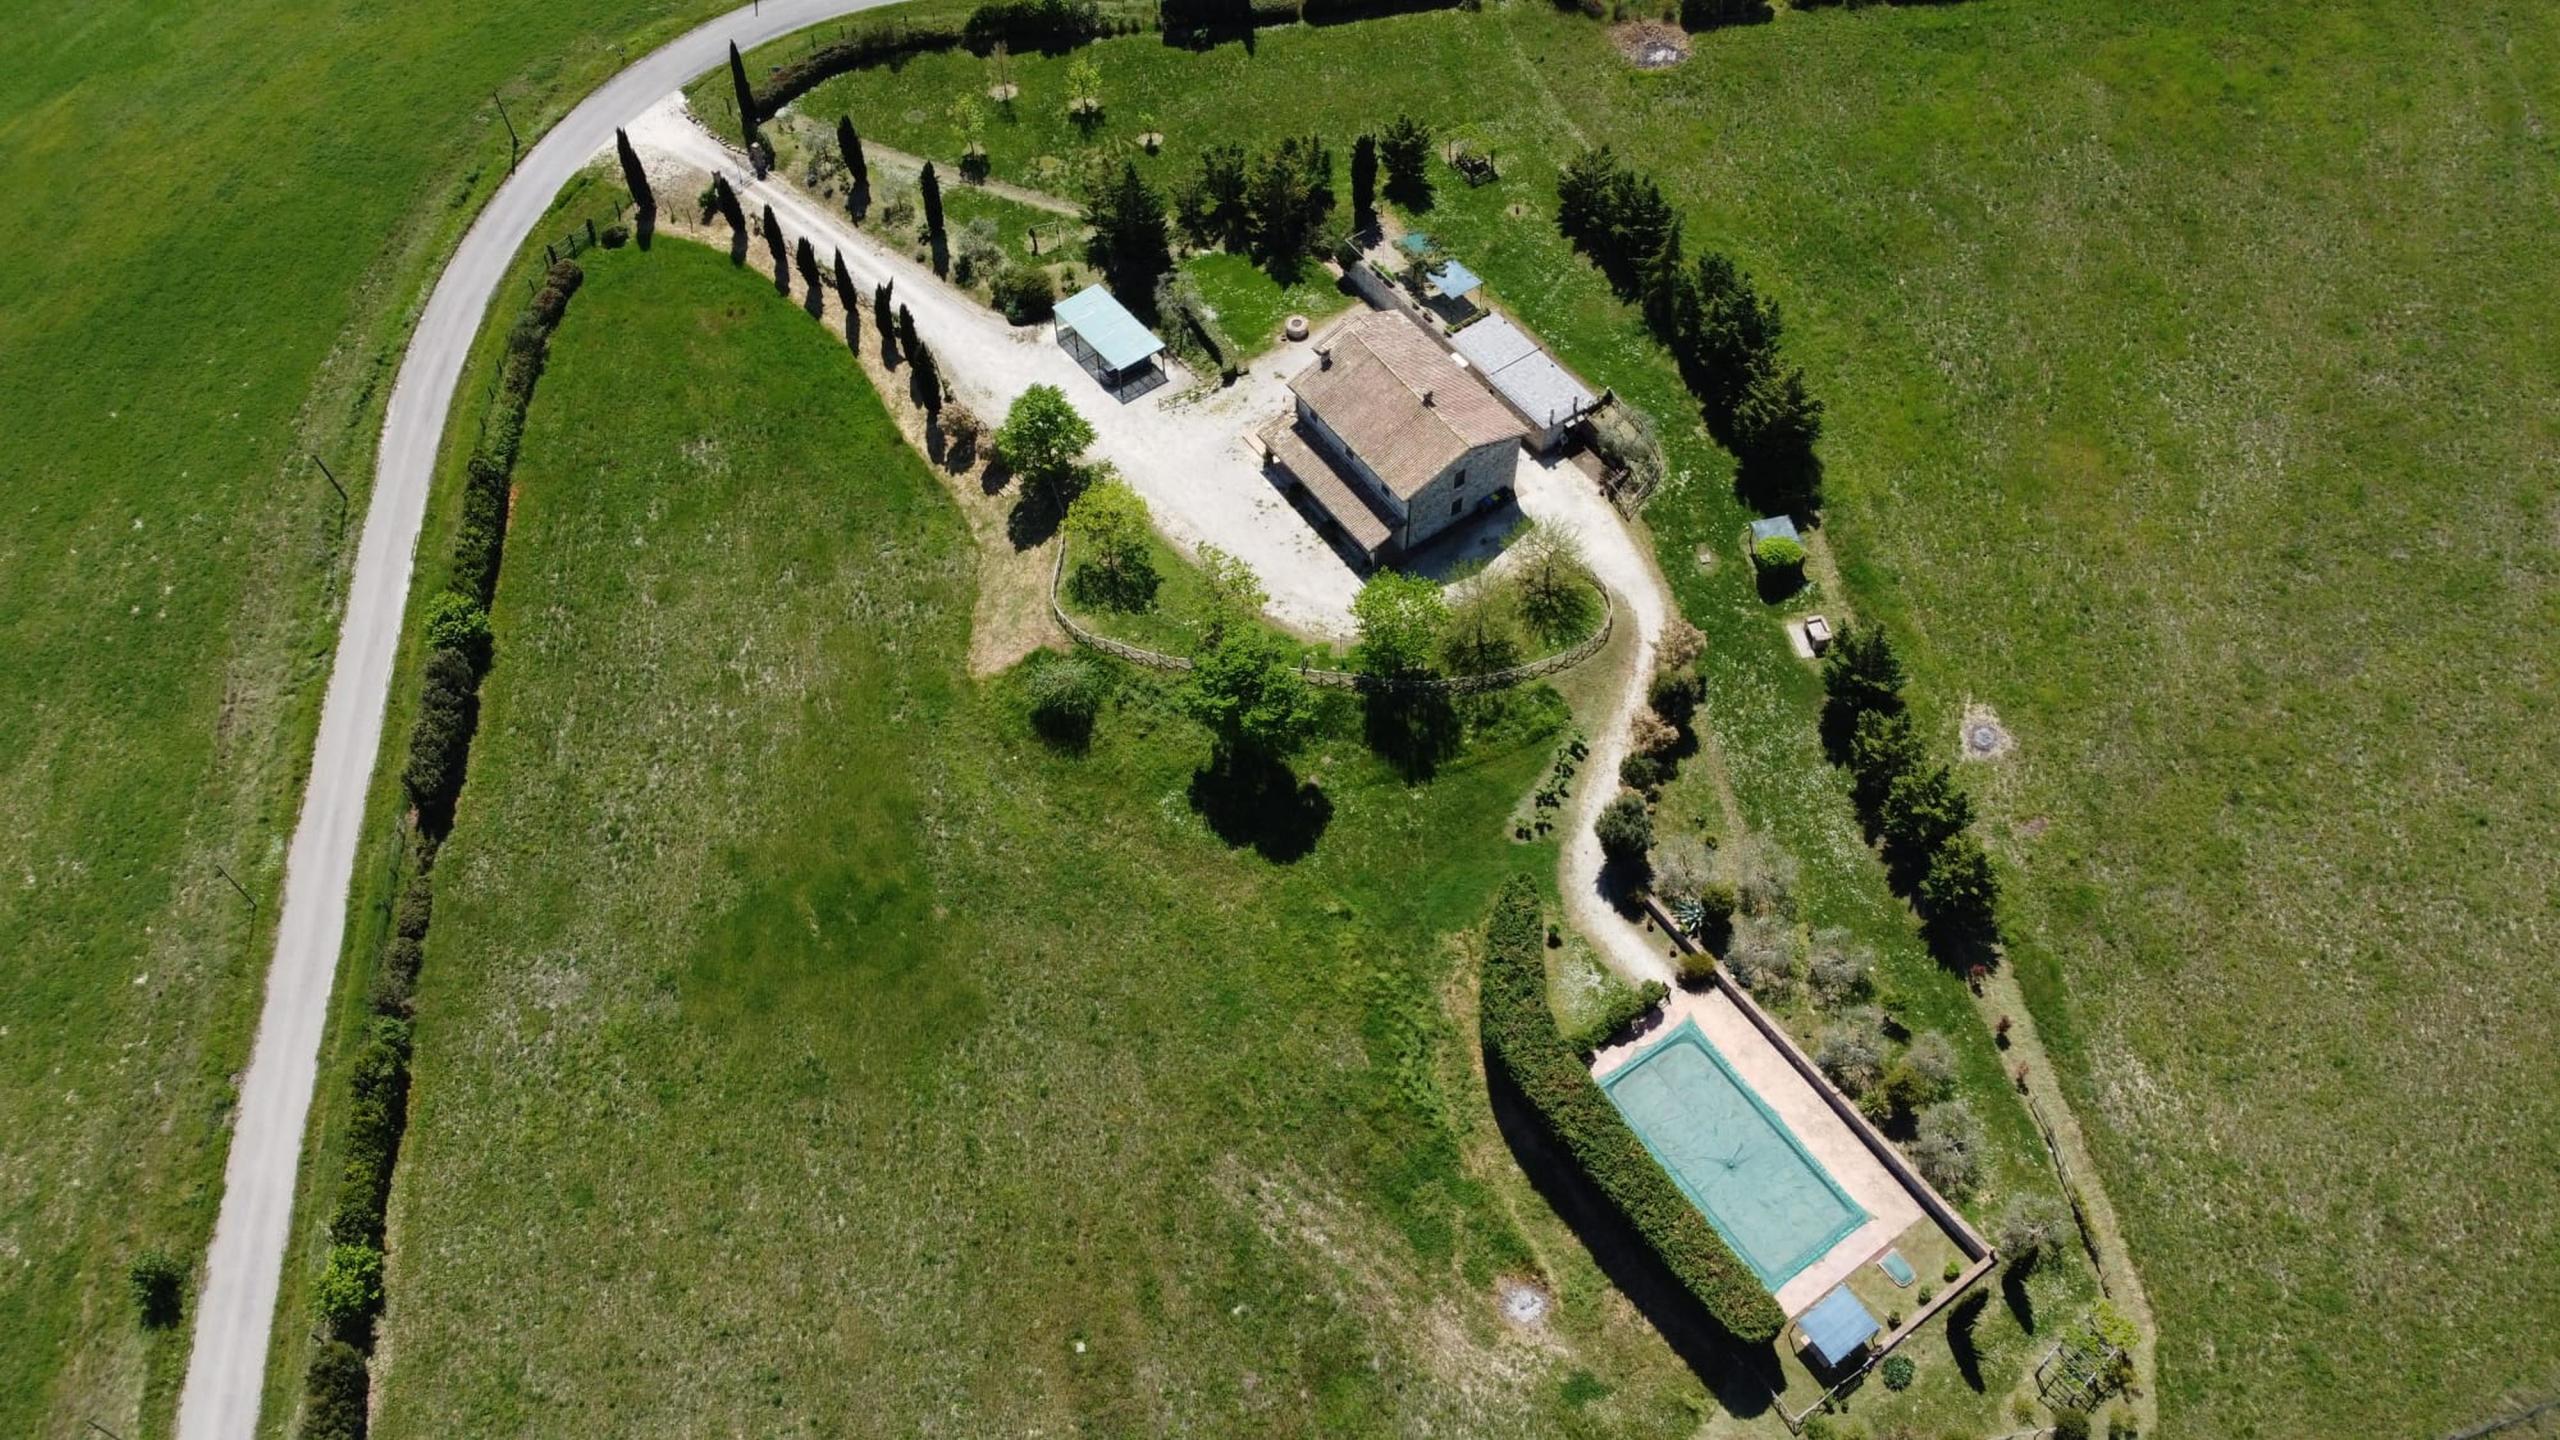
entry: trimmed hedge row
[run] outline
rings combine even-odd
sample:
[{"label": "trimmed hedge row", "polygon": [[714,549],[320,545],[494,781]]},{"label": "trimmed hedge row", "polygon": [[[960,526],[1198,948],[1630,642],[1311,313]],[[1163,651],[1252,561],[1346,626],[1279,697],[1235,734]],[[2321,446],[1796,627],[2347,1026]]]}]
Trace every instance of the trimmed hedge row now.
[{"label": "trimmed hedge row", "polygon": [[318,1318],[334,1338],[315,1350],[306,1372],[301,1440],[363,1440],[367,1425],[369,1382],[366,1355],[381,1308],[385,1212],[406,1122],[412,1036],[407,1018],[433,912],[432,872],[438,843],[462,784],[476,717],[478,689],[490,657],[485,620],[503,554],[507,495],[525,415],[547,358],[548,342],[584,277],[573,260],[553,263],[542,286],[509,332],[497,406],[469,466],[447,593],[436,598],[429,612],[432,649],[423,667],[421,700],[401,780],[418,813],[421,836],[415,866],[393,909],[391,932],[368,1002],[375,1013],[354,1064],[343,1166],[330,1228],[331,1256],[311,1298]]},{"label": "trimmed hedge row", "polygon": [[1542,915],[1533,885],[1517,875],[1500,892],[1489,920],[1478,1024],[1487,1053],[1538,1110],[1550,1131],[1715,1320],[1741,1341],[1756,1344],[1772,1341],[1785,1319],[1769,1293],[1649,1154],[1558,1030],[1547,1002]]}]

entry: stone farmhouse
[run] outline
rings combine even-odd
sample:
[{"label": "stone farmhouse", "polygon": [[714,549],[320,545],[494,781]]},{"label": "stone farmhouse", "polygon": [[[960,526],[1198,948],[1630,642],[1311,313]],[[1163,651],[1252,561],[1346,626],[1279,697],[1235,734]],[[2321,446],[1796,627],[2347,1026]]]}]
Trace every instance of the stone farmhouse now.
[{"label": "stone farmhouse", "polygon": [[1488,508],[1510,493],[1525,424],[1476,377],[1400,311],[1359,313],[1316,342],[1316,359],[1289,382],[1296,404],[1259,431],[1269,463],[1317,515],[1373,565],[1412,553],[1476,510]]}]

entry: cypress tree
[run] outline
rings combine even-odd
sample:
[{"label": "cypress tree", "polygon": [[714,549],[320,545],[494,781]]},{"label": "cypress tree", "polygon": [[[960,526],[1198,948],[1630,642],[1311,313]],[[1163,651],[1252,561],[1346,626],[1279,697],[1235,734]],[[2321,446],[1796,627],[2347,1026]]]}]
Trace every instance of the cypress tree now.
[{"label": "cypress tree", "polygon": [[729,47],[729,63],[743,140],[747,149],[753,150],[760,136],[756,103],[738,47],[732,42]]},{"label": "cypress tree", "polygon": [[1124,297],[1151,296],[1156,278],[1171,268],[1170,241],[1164,202],[1139,174],[1133,162],[1127,162],[1118,178],[1098,187],[1086,204],[1084,219],[1095,231],[1086,244],[1086,259],[1104,271],[1113,290]]},{"label": "cypress tree", "polygon": [[789,282],[788,269],[789,259],[782,230],[769,202],[763,208],[762,231],[774,265],[774,279],[778,291],[787,294]]},{"label": "cypress tree", "polygon": [[929,347],[918,340],[909,342],[908,360],[911,367],[911,392],[929,415],[938,415],[942,405],[943,390],[937,363]]},{"label": "cypress tree", "polygon": [[911,313],[905,305],[899,304],[896,311],[896,335],[901,353],[911,358],[919,347]]},{"label": "cypress tree", "polygon": [[653,214],[656,207],[653,194],[644,169],[635,150],[623,129],[616,127],[616,143],[618,156],[627,187],[635,205],[644,218]]},{"label": "cypress tree", "polygon": [[851,190],[857,194],[867,192],[869,185],[866,157],[859,137],[848,116],[840,116],[837,131],[837,141],[841,158],[849,174]]},{"label": "cypress tree", "polygon": [[919,183],[933,270],[939,278],[947,273],[949,256],[940,186],[935,167],[928,160],[922,168]]},{"label": "cypress tree", "polygon": [[845,315],[845,326],[849,347],[858,350],[861,326],[861,301],[840,250],[836,249],[833,258],[834,280]]},{"label": "cypress tree", "polygon": [[881,338],[884,360],[888,354],[894,337],[893,297],[894,281],[885,281],[875,286],[873,294],[874,325]]},{"label": "cypress tree", "polygon": [[795,264],[802,280],[804,304],[813,316],[823,317],[825,278],[820,268],[810,240],[805,234],[798,240],[795,252]]},{"label": "cypress tree", "polygon": [[1350,175],[1355,227],[1363,233],[1376,225],[1375,199],[1378,170],[1378,157],[1376,139],[1364,133],[1355,142],[1350,161]]}]

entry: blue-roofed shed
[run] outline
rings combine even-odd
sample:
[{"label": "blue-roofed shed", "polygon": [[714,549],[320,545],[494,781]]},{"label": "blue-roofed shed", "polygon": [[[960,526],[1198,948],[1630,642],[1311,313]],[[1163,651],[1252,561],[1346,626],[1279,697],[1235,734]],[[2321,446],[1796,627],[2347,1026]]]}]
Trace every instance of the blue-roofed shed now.
[{"label": "blue-roofed shed", "polygon": [[1782,538],[1801,545],[1801,536],[1791,517],[1780,515],[1755,520],[1750,523],[1751,543],[1755,549],[1763,541],[1775,538]]},{"label": "blue-roofed shed", "polygon": [[1148,361],[1165,348],[1164,342],[1142,324],[1103,287],[1096,283],[1057,303],[1054,313],[1059,342],[1086,364],[1100,368],[1108,381]]},{"label": "blue-roofed shed", "polygon": [[1863,1348],[1883,1327],[1845,1286],[1832,1290],[1796,1320],[1796,1326],[1825,1368],[1836,1368]]},{"label": "blue-roofed shed", "polygon": [[1458,260],[1451,259],[1444,262],[1430,277],[1432,285],[1439,295],[1451,299],[1461,298],[1480,288],[1483,282],[1478,275]]}]

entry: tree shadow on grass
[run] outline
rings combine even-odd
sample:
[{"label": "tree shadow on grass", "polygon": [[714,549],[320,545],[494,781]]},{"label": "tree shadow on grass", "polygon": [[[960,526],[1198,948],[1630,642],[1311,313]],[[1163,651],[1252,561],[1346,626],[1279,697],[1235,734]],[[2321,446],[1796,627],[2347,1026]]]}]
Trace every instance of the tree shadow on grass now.
[{"label": "tree shadow on grass", "polygon": [[1408,783],[1424,782],[1436,774],[1440,764],[1457,754],[1463,737],[1463,725],[1446,691],[1399,691],[1374,687],[1363,693],[1365,739],[1371,749]]},{"label": "tree shadow on grass", "polygon": [[1747,1420],[1771,1411],[1787,1381],[1773,1346],[1742,1342],[1721,1326],[1602,1192],[1584,1175],[1532,1105],[1489,1054],[1485,1058],[1489,1098],[1497,1126],[1531,1184],[1591,1254],[1606,1277],[1631,1302],[1730,1415]]},{"label": "tree shadow on grass", "polygon": [[1280,863],[1292,863],[1311,852],[1331,819],[1332,803],[1314,783],[1300,780],[1285,763],[1251,756],[1219,756],[1194,773],[1189,789],[1190,804],[1218,837],[1233,847],[1249,846],[1265,858]]},{"label": "tree shadow on grass", "polygon": [[2013,1262],[2002,1269],[2001,1290],[2003,1297],[2022,1332],[2031,1336],[2036,1333],[2036,1319],[2033,1301],[2026,1284],[2031,1267]]},{"label": "tree shadow on grass", "polygon": [[1951,1355],[1963,1382],[1976,1393],[1984,1393],[1985,1387],[1975,1329],[1988,1303],[1989,1296],[1986,1290],[1976,1290],[1951,1307],[1947,1315],[1946,1332]]}]

